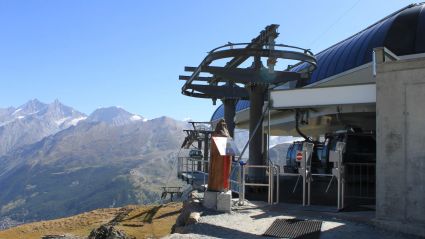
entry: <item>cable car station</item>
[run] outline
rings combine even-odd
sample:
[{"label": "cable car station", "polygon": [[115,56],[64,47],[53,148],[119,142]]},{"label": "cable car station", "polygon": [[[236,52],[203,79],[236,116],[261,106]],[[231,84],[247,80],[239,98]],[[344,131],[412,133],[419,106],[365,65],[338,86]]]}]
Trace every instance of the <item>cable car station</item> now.
[{"label": "cable car station", "polygon": [[[205,201],[209,200],[206,195],[213,193],[217,208],[222,208],[227,189],[241,206],[248,200],[263,200],[270,204],[283,203],[298,204],[307,208],[319,205],[339,211],[358,209],[376,210],[374,220],[377,224],[403,232],[425,236],[425,108],[422,104],[425,100],[425,4],[412,4],[390,15],[348,38],[337,43],[316,54],[308,49],[279,43],[278,25],[269,25],[248,43],[229,43],[211,50],[198,65],[184,67],[185,74],[178,77],[183,83],[182,94],[190,97],[211,99],[214,105],[218,100],[222,103],[213,114],[209,122],[194,122],[189,130],[183,147],[188,147],[196,142],[196,152],[178,157],[178,175],[196,188],[205,192]],[[250,131],[244,147],[238,149],[240,154],[218,155],[213,152],[216,125],[226,124],[230,139],[238,138],[235,128]],[[231,157],[228,179],[229,187],[221,191],[209,190],[208,184],[215,176],[217,157]],[[271,136],[292,136],[303,138],[288,145],[285,159],[272,160],[270,154],[270,140]],[[276,62],[289,63],[283,67]]]}]

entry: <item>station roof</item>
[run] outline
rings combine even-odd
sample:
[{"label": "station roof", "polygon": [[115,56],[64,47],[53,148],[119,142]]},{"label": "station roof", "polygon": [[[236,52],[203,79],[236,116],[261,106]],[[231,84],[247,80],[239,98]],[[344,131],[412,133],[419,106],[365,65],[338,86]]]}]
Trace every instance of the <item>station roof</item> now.
[{"label": "station roof", "polygon": [[[419,4],[412,4],[388,16],[374,24],[348,38],[329,47],[316,55],[317,63],[317,68],[312,75],[309,81],[303,86],[315,83],[335,75],[368,63],[372,61],[372,54],[373,48],[380,47],[386,47],[398,56],[425,53],[425,3]],[[224,117],[224,108],[221,104],[212,115],[211,122]],[[249,108],[249,101],[241,100],[237,103],[236,112]],[[303,63],[295,66],[290,70],[299,72],[304,70],[309,64]]]}]

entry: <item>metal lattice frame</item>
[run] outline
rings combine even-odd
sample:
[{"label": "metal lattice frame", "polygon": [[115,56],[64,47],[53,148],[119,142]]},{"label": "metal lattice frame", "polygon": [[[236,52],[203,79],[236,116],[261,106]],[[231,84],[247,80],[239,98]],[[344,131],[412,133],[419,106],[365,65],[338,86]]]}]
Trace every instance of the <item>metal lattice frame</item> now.
[{"label": "metal lattice frame", "polygon": [[[263,120],[261,116],[269,87],[292,81],[299,81],[309,79],[310,75],[316,68],[316,59],[310,50],[282,44],[275,44],[275,40],[279,34],[277,32],[278,25],[270,25],[249,43],[230,43],[216,48],[209,52],[202,62],[196,67],[185,67],[185,71],[192,72],[191,76],[180,76],[179,79],[186,81],[182,88],[182,94],[193,97],[212,99],[214,104],[217,99],[223,100],[225,115],[224,119],[228,126],[230,135],[233,136],[235,126],[234,121],[236,102],[241,99],[250,99],[250,127],[249,158],[254,165],[265,165],[261,144],[262,146],[263,129],[256,126],[261,124]],[[291,71],[290,67],[282,71],[275,71],[275,66],[278,59],[297,61],[298,63],[307,63],[308,67],[302,72]],[[252,177],[260,178],[264,176],[261,170],[254,169],[250,173]],[[254,58],[251,67],[245,68],[238,67],[250,58]],[[224,65],[226,66],[214,66],[213,63],[228,58],[232,59]],[[267,68],[262,65],[261,58],[267,58]],[[201,76],[201,73],[209,73],[213,77],[207,77]]]},{"label": "metal lattice frame", "polygon": [[[246,89],[237,84],[249,85],[252,84],[260,84],[275,85],[298,80],[310,78],[310,73],[316,69],[316,60],[313,54],[310,50],[282,44],[275,44],[273,43],[278,34],[276,31],[278,25],[271,25],[250,43],[229,43],[211,50],[198,67],[185,67],[185,71],[193,72],[190,76],[179,76],[180,80],[187,80],[182,88],[182,94],[192,97],[218,99],[230,98],[237,99],[249,99],[249,95]],[[306,72],[300,73],[291,71],[288,69],[284,71],[276,71],[265,68],[236,68],[241,64],[251,57],[258,59],[264,57],[274,62],[278,59],[291,60],[308,63],[310,66]],[[212,66],[211,64],[218,60],[226,58],[233,58],[223,67]],[[210,73],[213,77],[204,77],[199,75],[203,72]],[[220,86],[219,83],[225,83]]]}]

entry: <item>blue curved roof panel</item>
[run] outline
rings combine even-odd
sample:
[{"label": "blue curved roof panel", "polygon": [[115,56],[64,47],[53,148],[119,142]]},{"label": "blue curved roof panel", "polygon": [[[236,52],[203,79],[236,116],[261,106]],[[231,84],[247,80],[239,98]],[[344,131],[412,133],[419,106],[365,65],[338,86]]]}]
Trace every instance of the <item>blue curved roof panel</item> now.
[{"label": "blue curved roof panel", "polygon": [[[425,4],[412,4],[394,13],[371,26],[356,34],[324,50],[316,55],[317,63],[318,68],[314,71],[309,80],[305,85],[308,85],[357,67],[365,64],[371,61],[373,48],[384,46],[393,52],[397,55],[405,55],[416,54],[425,52]],[[215,120],[224,117],[224,109],[221,105],[214,113],[211,120]],[[236,108],[237,112],[249,107],[249,101],[238,101]],[[291,71],[299,72],[309,66],[306,62],[292,67]]]},{"label": "blue curved roof panel", "polygon": [[416,46],[416,50],[421,52],[424,51],[425,51],[425,47],[423,44],[419,44],[425,42],[425,30],[424,32],[425,26],[425,5],[424,5],[421,10],[419,17],[418,25],[417,30]]},{"label": "blue curved roof panel", "polygon": [[[219,119],[224,117],[224,106],[222,105],[220,105],[216,110],[213,115],[211,119],[211,121],[215,121]],[[250,104],[251,103],[247,100],[239,100],[236,105],[236,112],[239,112],[245,109],[249,108]]]}]

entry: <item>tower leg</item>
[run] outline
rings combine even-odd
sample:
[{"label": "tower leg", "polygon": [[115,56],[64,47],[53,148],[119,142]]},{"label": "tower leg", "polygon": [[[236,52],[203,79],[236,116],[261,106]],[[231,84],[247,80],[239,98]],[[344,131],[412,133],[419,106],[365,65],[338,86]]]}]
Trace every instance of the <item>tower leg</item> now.
[{"label": "tower leg", "polygon": [[[249,163],[253,165],[264,165],[265,163],[263,157],[263,132],[262,121],[263,121],[261,117],[263,109],[266,86],[262,85],[255,85],[249,85],[250,101],[250,110],[249,131],[250,138],[252,137],[251,141],[249,145]],[[249,177],[255,179],[256,181],[265,178],[265,171],[260,168],[252,168],[249,172]],[[261,125],[255,130],[258,123]]]},{"label": "tower leg", "polygon": [[224,119],[227,125],[228,130],[230,135],[232,138],[234,137],[234,133],[235,125],[234,119],[236,111],[236,106],[237,100],[235,99],[225,99],[223,100],[224,110]]}]

